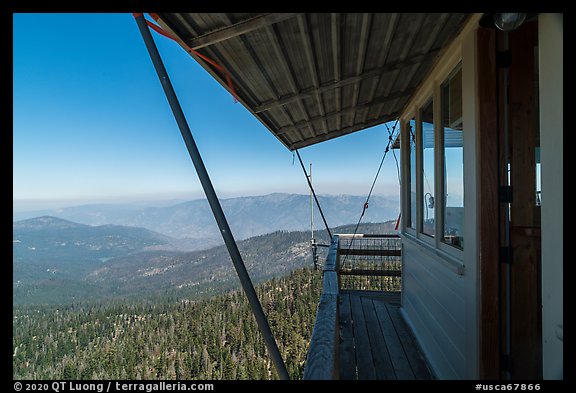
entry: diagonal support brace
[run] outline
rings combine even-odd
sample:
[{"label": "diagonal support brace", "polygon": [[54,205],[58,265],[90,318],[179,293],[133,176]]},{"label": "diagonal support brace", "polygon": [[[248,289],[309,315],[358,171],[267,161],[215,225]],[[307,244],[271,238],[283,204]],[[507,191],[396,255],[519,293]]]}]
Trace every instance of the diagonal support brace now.
[{"label": "diagonal support brace", "polygon": [[194,140],[159,53],[153,39],[143,14],[134,14],[135,19],[159,78],[195,168],[229,253],[259,328],[262,333],[269,353],[280,378],[288,381],[289,376],[275,340],[244,263],[209,176]]}]

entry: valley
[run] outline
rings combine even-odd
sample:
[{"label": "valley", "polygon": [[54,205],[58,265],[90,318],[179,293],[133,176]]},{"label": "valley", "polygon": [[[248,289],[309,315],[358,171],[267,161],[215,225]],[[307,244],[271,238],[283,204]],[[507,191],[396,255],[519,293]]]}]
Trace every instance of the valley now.
[{"label": "valley", "polygon": [[[200,249],[190,250],[190,238],[179,238],[146,228],[119,224],[87,224],[53,216],[40,216],[13,222],[13,379],[115,379],[130,380],[153,379],[278,379],[267,353],[265,346],[225,246],[211,243],[205,232],[199,231],[195,240],[204,245]],[[238,246],[292,379],[301,379],[322,285],[320,273],[313,268],[310,246],[310,230],[278,230],[238,239]],[[360,224],[359,233],[394,233],[395,219],[384,222]],[[331,227],[332,233],[353,233],[355,224]],[[268,217],[267,226],[251,226],[254,233],[281,225]],[[316,242],[329,244],[326,230],[315,229]],[[325,260],[327,248],[319,247],[319,261]]]},{"label": "valley", "polygon": [[[94,204],[47,210],[14,213],[14,222],[41,216],[50,216],[92,226],[117,225],[144,228],[173,238],[172,244],[181,250],[190,251],[206,249],[223,243],[215,221],[206,199],[199,199],[166,206],[148,206],[125,204]],[[241,240],[278,231],[304,231],[310,228],[310,195],[275,193],[261,196],[250,196],[222,199],[220,201],[236,240]],[[341,195],[318,195],[319,200],[329,225],[334,227],[357,222],[365,200],[365,196]],[[363,222],[381,222],[397,219],[399,211],[398,198],[390,198],[374,194],[370,200],[370,208],[366,210]],[[314,205],[314,215],[317,219],[318,228],[321,224],[319,210]]]}]

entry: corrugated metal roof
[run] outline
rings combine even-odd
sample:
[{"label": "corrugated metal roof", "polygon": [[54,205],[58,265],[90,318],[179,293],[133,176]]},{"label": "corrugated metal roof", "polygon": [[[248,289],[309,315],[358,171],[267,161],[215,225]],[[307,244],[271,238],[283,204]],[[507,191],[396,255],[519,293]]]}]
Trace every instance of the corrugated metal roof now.
[{"label": "corrugated metal roof", "polygon": [[[458,32],[469,14],[458,13],[283,13],[269,14],[247,13],[158,13],[160,23],[190,47],[218,63],[230,74],[234,89],[240,102],[249,110],[290,150],[307,146],[383,123],[396,118],[434,63],[441,49],[445,47]],[[191,52],[193,57],[227,89],[226,76]]]}]

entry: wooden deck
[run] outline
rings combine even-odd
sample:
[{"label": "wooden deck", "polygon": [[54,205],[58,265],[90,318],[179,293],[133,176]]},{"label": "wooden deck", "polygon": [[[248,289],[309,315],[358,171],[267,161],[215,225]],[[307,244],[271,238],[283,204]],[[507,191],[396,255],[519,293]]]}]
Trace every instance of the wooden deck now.
[{"label": "wooden deck", "polygon": [[400,293],[387,293],[367,291],[341,291],[339,298],[340,343],[339,352],[340,367],[339,378],[351,380],[358,379],[364,380],[381,379],[434,379],[420,351],[411,331],[404,321],[399,311],[400,299]]}]

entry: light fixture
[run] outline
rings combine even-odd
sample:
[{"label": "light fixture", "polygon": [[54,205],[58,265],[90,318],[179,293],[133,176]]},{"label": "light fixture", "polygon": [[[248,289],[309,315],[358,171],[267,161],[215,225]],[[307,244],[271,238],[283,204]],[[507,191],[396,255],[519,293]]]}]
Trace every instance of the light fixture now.
[{"label": "light fixture", "polygon": [[494,23],[497,28],[503,31],[508,32],[512,31],[518,28],[526,19],[527,13],[495,13],[493,16]]}]

